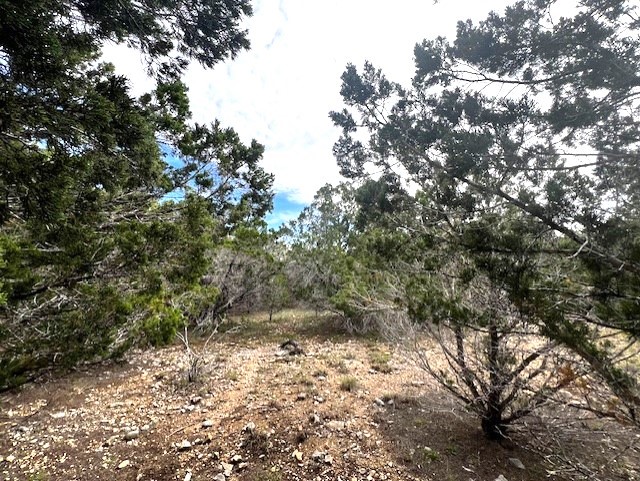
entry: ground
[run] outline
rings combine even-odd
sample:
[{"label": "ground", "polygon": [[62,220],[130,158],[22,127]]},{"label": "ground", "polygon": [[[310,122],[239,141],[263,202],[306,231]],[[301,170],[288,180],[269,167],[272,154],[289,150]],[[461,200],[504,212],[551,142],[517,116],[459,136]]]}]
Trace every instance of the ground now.
[{"label": "ground", "polygon": [[[477,421],[391,346],[373,336],[353,336],[341,331],[334,317],[290,310],[267,322],[267,316],[243,317],[232,322],[233,329],[214,338],[205,348],[202,341],[193,349],[204,354],[203,370],[195,382],[186,381],[187,359],[183,345],[132,353],[124,363],[104,363],[83,368],[71,373],[54,375],[0,396],[0,480],[177,480],[181,481],[220,480],[428,480],[493,481],[501,476],[510,481],[565,479],[579,468],[558,464],[552,448],[532,450],[531,429],[537,419],[529,419],[528,435],[516,430],[509,445],[484,440]],[[553,440],[565,454],[597,459],[606,479],[638,479],[633,467],[640,465],[636,442],[623,450],[602,427],[583,426],[590,436],[577,436],[575,431],[556,432]],[[279,350],[279,344],[290,338],[296,339],[306,353],[294,356]]]}]

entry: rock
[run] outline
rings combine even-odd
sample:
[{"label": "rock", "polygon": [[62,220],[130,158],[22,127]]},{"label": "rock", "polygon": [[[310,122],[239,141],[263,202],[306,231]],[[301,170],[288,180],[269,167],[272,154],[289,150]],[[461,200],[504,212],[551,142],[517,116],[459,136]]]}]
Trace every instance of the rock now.
[{"label": "rock", "polygon": [[382,399],[378,398],[376,398],[374,402],[377,406],[384,407],[386,405],[384,401]]},{"label": "rock", "polygon": [[517,458],[509,458],[509,463],[515,467],[519,469],[524,470],[526,469],[523,463]]},{"label": "rock", "polygon": [[224,473],[224,476],[228,477],[232,475],[231,474],[233,469],[233,464],[222,462],[221,465],[223,469]]},{"label": "rock", "polygon": [[9,455],[5,458],[6,462],[11,463],[16,459],[14,455]]},{"label": "rock", "polygon": [[243,459],[241,455],[237,454],[231,458],[231,463],[233,464],[237,464],[241,462],[242,462]]},{"label": "rock", "polygon": [[189,471],[188,470],[185,476],[183,481],[191,481],[192,477],[192,473]]},{"label": "rock", "polygon": [[249,422],[244,426],[242,430],[243,432],[252,433],[255,431],[256,427],[255,423],[251,422]]},{"label": "rock", "polygon": [[502,474],[498,476],[499,477],[494,480],[495,481],[508,481],[507,478],[505,478]]},{"label": "rock", "polygon": [[209,428],[213,427],[213,421],[209,420],[204,420],[201,426],[206,429]]},{"label": "rock", "polygon": [[328,454],[324,456],[324,462],[329,465],[333,463],[333,456],[332,456]]},{"label": "rock", "polygon": [[224,474],[220,473],[215,476],[214,476],[212,481],[226,481],[226,478]]},{"label": "rock", "polygon": [[319,403],[323,403],[325,402],[325,398],[321,396],[315,396],[314,398],[314,402]]},{"label": "rock", "polygon": [[66,416],[66,412],[62,411],[54,413],[53,412],[50,416],[55,419],[60,419],[65,417]]},{"label": "rock", "polygon": [[316,413],[314,413],[309,416],[309,421],[313,424],[317,424],[321,423],[321,419],[319,415]]},{"label": "rock", "polygon": [[123,469],[129,466],[130,465],[130,461],[128,460],[124,460],[119,464],[117,468],[119,469]]},{"label": "rock", "polygon": [[242,462],[237,465],[238,472],[239,471],[241,471],[245,469],[248,465],[248,463],[246,462]]},{"label": "rock", "polygon": [[151,425],[149,424],[145,424],[145,425],[141,427],[140,431],[143,433],[145,433],[151,430]]},{"label": "rock", "polygon": [[332,421],[327,422],[326,425],[329,429],[334,430],[342,430],[346,427],[346,423],[343,421],[332,420]]},{"label": "rock", "polygon": [[292,454],[292,458],[293,457],[299,462],[301,462],[303,458],[303,453],[300,451],[296,449]]},{"label": "rock", "polygon": [[320,376],[317,376],[317,380],[320,381],[326,381],[326,376],[322,375],[318,375]]},{"label": "rock", "polygon": [[130,441],[136,439],[140,436],[140,431],[137,429],[133,429],[131,430],[126,432],[124,436],[124,440],[126,441]]},{"label": "rock", "polygon": [[192,405],[196,405],[201,403],[202,399],[202,397],[200,396],[195,396],[191,398],[190,402]]},{"label": "rock", "polygon": [[307,399],[307,393],[306,393],[302,392],[304,393],[299,393],[297,396],[297,400],[303,400]]},{"label": "rock", "polygon": [[323,461],[326,453],[318,451],[314,451],[311,457],[314,461],[320,462]]},{"label": "rock", "polygon": [[188,440],[183,440],[183,441],[177,444],[177,447],[178,451],[186,451],[190,449],[191,449],[192,445]]}]

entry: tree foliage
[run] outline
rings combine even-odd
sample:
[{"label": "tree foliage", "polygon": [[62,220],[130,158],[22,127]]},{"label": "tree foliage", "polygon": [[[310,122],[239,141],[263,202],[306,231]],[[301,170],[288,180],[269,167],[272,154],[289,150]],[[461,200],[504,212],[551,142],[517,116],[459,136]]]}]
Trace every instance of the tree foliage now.
[{"label": "tree foliage", "polygon": [[[264,148],[254,141],[245,146],[234,131],[216,121],[206,126],[191,122],[187,90],[179,77],[192,60],[209,68],[250,45],[239,22],[252,12],[246,0],[145,1],[38,0],[34,1],[2,0],[0,4],[0,95],[3,107],[0,117],[0,263],[2,320],[0,327],[0,388],[19,381],[21,376],[41,367],[120,353],[134,342],[164,343],[170,340],[178,327],[200,316],[203,303],[215,301],[220,289],[201,285],[211,253],[237,228],[264,230],[261,218],[270,209],[272,177],[258,165]],[[116,74],[112,66],[100,62],[101,47],[107,42],[123,42],[137,49],[147,60],[148,71],[156,77],[156,89],[138,99],[131,96],[127,79]]]},{"label": "tree foliage", "polygon": [[[638,423],[640,393],[634,366],[627,362],[634,349],[640,324],[639,169],[640,20],[634,2],[589,0],[577,1],[569,15],[556,0],[523,0],[477,24],[460,21],[454,42],[441,38],[426,40],[414,47],[415,75],[409,88],[392,82],[368,62],[360,71],[350,64],[344,72],[341,93],[347,108],[330,114],[343,133],[333,149],[344,176],[367,180],[372,169],[389,176],[396,172],[410,190],[414,216],[384,201],[386,226],[370,217],[372,224],[395,237],[452,249],[455,256],[468,261],[468,268],[447,273],[460,279],[453,299],[459,299],[471,281],[489,284],[508,304],[492,316],[495,321],[517,319],[551,341],[571,351],[599,379],[607,384],[611,398],[585,401],[582,407],[610,416],[623,416]],[[421,265],[422,276],[407,279],[394,301],[421,322],[438,313],[451,324],[476,329],[488,326],[459,309],[457,302],[444,303],[442,289],[421,290],[446,266],[425,251],[414,251],[405,266]],[[393,267],[397,254],[388,250],[386,267]],[[481,393],[484,399],[497,392],[495,385]],[[375,192],[368,192],[369,201],[375,200]],[[389,192],[395,184],[385,181]]]}]

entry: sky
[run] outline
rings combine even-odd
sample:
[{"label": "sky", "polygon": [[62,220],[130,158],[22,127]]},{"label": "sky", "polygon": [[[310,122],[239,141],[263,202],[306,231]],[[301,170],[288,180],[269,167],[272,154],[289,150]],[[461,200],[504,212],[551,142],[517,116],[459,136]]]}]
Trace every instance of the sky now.
[{"label": "sky", "polygon": [[[343,108],[340,96],[340,76],[349,62],[359,67],[368,59],[390,79],[408,85],[413,73],[413,48],[416,43],[441,35],[453,38],[457,20],[482,20],[491,9],[499,11],[512,2],[505,0],[441,0],[436,3],[430,0],[255,0],[254,15],[242,23],[249,32],[251,49],[209,71],[195,64],[190,67],[184,79],[188,87],[194,121],[207,124],[216,119],[235,129],[246,143],[254,138],[265,146],[263,167],[275,175],[275,199],[273,212],[267,218],[269,225],[276,226],[296,217],[302,208],[311,202],[316,191],[325,184],[340,182],[340,176],[331,149],[340,132],[330,121],[328,112]],[[144,67],[137,53],[122,46],[105,47],[104,58],[116,65],[116,71],[130,78],[134,95],[151,90],[153,82],[145,76]]]}]

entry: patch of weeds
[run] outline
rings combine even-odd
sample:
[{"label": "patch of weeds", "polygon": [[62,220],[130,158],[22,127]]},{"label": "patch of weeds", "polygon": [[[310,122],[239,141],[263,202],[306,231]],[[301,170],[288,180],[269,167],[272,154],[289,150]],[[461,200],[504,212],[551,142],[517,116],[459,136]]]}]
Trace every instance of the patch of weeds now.
[{"label": "patch of weeds", "polygon": [[252,453],[256,455],[267,455],[270,447],[269,435],[265,432],[253,429],[255,430],[246,431],[245,437],[243,441],[243,447]]},{"label": "patch of weeds", "polygon": [[349,373],[349,369],[345,360],[346,359],[339,359],[335,357],[333,357],[327,360],[327,362],[328,366],[334,369],[343,374],[345,374]]},{"label": "patch of weeds", "polygon": [[372,369],[385,374],[392,372],[393,370],[389,363],[391,359],[391,355],[387,352],[376,350],[369,354],[369,359]]},{"label": "patch of weeds", "polygon": [[353,351],[347,351],[344,355],[344,359],[349,360],[355,360],[357,357]]},{"label": "patch of weeds", "polygon": [[458,453],[458,449],[456,445],[452,444],[448,444],[446,448],[445,447],[445,452],[447,455],[454,456]]},{"label": "patch of weeds", "polygon": [[280,470],[274,471],[265,469],[256,473],[255,474],[255,481],[280,481],[283,479]]},{"label": "patch of weeds", "polygon": [[327,377],[328,374],[326,370],[324,369],[318,369],[311,375],[316,378],[323,376],[323,377]]},{"label": "patch of weeds", "polygon": [[340,381],[340,389],[344,391],[351,392],[355,391],[358,387],[359,384],[358,379],[353,376],[344,376]]},{"label": "patch of weeds", "polygon": [[32,474],[28,477],[28,481],[46,481],[50,478],[49,477],[48,475],[40,472]]},{"label": "patch of weeds", "polygon": [[231,381],[236,382],[239,380],[240,375],[238,371],[233,369],[228,369],[225,373],[226,380],[227,379]]},{"label": "patch of weeds", "polygon": [[440,460],[441,456],[439,452],[427,446],[416,449],[413,455],[413,463],[420,465],[424,465],[432,463]]},{"label": "patch of weeds", "polygon": [[291,381],[291,384],[303,385],[304,386],[310,387],[314,386],[314,380],[309,377],[303,373],[301,372],[297,372],[293,377]]}]

